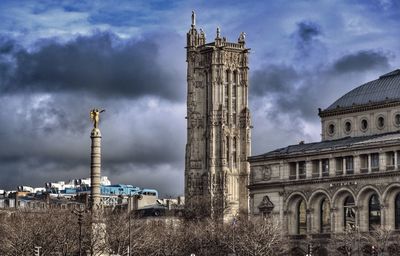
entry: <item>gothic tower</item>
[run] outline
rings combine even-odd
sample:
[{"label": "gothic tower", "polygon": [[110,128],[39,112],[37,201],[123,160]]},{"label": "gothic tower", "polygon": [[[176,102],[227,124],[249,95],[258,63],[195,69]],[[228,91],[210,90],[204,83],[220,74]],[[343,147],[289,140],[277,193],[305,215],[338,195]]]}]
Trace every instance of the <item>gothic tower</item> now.
[{"label": "gothic tower", "polygon": [[248,189],[249,165],[247,158],[250,154],[250,133],[251,128],[248,104],[248,59],[249,49],[245,47],[245,34],[241,32],[237,43],[227,42],[226,37],[221,37],[219,27],[214,42],[206,43],[206,36],[202,29],[197,31],[195,23],[195,15],[193,11],[191,28],[187,34],[187,118],[187,139],[185,163],[185,198],[187,210],[196,216],[209,216],[226,220],[240,214],[248,214]]}]

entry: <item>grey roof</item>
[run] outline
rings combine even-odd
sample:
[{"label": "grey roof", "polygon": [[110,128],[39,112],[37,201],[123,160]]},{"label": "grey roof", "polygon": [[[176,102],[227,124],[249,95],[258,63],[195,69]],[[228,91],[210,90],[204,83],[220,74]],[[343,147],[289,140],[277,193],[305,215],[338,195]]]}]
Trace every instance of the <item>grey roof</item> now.
[{"label": "grey roof", "polygon": [[400,68],[379,77],[379,79],[371,81],[360,86],[354,89],[343,96],[337,100],[325,110],[333,110],[337,108],[345,108],[350,107],[356,105],[362,105],[372,103],[384,102],[387,101],[400,100]]},{"label": "grey roof", "polygon": [[297,154],[301,154],[317,152],[321,152],[330,150],[350,147],[355,146],[362,146],[363,144],[378,143],[384,143],[385,141],[389,141],[400,140],[400,132],[394,132],[390,133],[380,134],[375,135],[355,137],[347,137],[335,140],[327,140],[319,142],[292,145],[274,150],[261,155],[249,157],[252,159],[265,158],[279,158],[293,155]]}]

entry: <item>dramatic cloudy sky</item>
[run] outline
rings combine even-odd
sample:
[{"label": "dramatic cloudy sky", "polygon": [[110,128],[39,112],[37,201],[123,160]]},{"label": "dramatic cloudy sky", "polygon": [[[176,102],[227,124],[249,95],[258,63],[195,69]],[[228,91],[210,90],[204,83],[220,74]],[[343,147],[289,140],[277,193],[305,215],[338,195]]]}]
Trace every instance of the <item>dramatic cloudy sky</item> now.
[{"label": "dramatic cloudy sky", "polygon": [[89,177],[90,120],[89,111],[93,106],[106,108],[101,124],[103,137],[103,173],[115,183],[122,183],[158,189],[163,195],[177,195],[183,193],[184,149],[186,139],[185,106],[186,81],[185,44],[192,9],[197,11],[197,25],[205,30],[208,41],[214,40],[216,27],[220,25],[222,35],[235,42],[241,30],[247,32],[247,46],[252,48],[250,63],[250,101],[254,128],[252,150],[254,155],[303,140],[310,142],[320,140],[320,127],[317,108],[326,108],[339,96],[355,87],[384,73],[400,67],[400,2],[396,0],[288,1],[248,1],[238,0],[200,1],[186,0],[176,1],[146,0],[138,1],[11,1],[2,0],[0,7],[0,188],[12,189],[19,185],[42,186],[44,182]]}]

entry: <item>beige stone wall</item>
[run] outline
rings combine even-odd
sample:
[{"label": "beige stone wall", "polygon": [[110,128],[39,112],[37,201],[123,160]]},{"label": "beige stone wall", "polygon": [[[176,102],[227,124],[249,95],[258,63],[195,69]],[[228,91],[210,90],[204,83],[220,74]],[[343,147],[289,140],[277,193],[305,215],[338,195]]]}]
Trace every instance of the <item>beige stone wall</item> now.
[{"label": "beige stone wall", "polygon": [[[317,154],[278,160],[267,160],[251,162],[250,203],[251,201],[250,212],[252,216],[263,214],[258,208],[266,195],[274,205],[273,213],[280,216],[287,232],[293,235],[297,233],[298,204],[303,200],[307,203],[307,229],[309,234],[318,233],[320,229],[320,205],[323,198],[330,203],[330,228],[332,232],[344,232],[344,201],[349,196],[353,196],[355,203],[355,224],[362,231],[369,231],[369,210],[368,206],[370,198],[374,193],[378,196],[381,207],[381,226],[391,229],[395,229],[395,198],[400,192],[400,169],[398,157],[400,150],[400,146],[388,143],[373,146],[367,145],[362,149],[342,151],[338,150],[329,154]],[[289,162],[306,161],[307,175],[305,179],[289,180],[288,171],[283,171],[284,175],[282,179],[260,179],[267,169],[276,170],[289,170]],[[354,159],[354,174],[336,174],[335,157],[352,155]],[[330,163],[329,177],[314,177],[309,169],[313,167],[312,160],[328,158]],[[379,153],[379,168],[375,172],[369,167],[366,173],[361,173],[360,155],[369,155],[375,153]],[[396,152],[395,166],[391,167],[387,162],[387,152]]]},{"label": "beige stone wall", "polygon": [[[341,138],[349,136],[353,137],[358,136],[363,136],[397,131],[400,130],[400,125],[396,124],[395,120],[395,116],[400,113],[400,106],[396,107],[392,107],[382,108],[365,111],[344,114],[325,117],[321,118],[322,136],[322,140],[329,140]],[[361,129],[361,122],[364,118],[368,123],[368,128],[365,130]],[[384,118],[384,126],[379,128],[377,124],[379,116]],[[345,129],[345,125],[347,121],[351,123],[351,131],[346,133]],[[329,133],[329,127],[332,123],[335,127],[335,132],[332,134]]]}]

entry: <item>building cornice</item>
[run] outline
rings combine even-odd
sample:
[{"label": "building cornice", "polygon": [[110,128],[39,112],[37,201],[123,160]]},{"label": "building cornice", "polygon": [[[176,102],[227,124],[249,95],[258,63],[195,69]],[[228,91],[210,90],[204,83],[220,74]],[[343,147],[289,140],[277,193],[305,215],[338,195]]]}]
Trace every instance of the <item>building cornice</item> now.
[{"label": "building cornice", "polygon": [[[267,156],[261,155],[248,157],[248,162],[256,162],[272,160],[277,161],[290,159],[300,157],[305,157],[316,156],[326,154],[338,154],[348,152],[353,152],[357,150],[367,150],[386,147],[399,146],[400,144],[400,137],[399,139],[387,141],[379,141],[367,143],[352,145],[342,146],[323,149],[319,150],[305,151],[299,151],[299,152],[276,155]],[[354,155],[354,153],[351,154]]]},{"label": "building cornice", "polygon": [[264,182],[252,184],[246,186],[250,189],[262,189],[282,187],[286,186],[307,185],[326,183],[341,182],[345,182],[369,179],[374,179],[386,177],[400,177],[400,171],[378,171],[380,172],[358,174],[348,175],[335,176],[331,176],[319,178],[309,178],[298,180],[280,180],[272,182]]},{"label": "building cornice", "polygon": [[326,117],[339,115],[351,113],[367,111],[375,109],[385,108],[399,106],[400,104],[400,99],[395,99],[397,100],[389,100],[382,102],[371,102],[367,104],[359,105],[355,105],[348,107],[339,107],[335,109],[334,109],[319,111],[318,115],[322,118],[322,117]]}]

